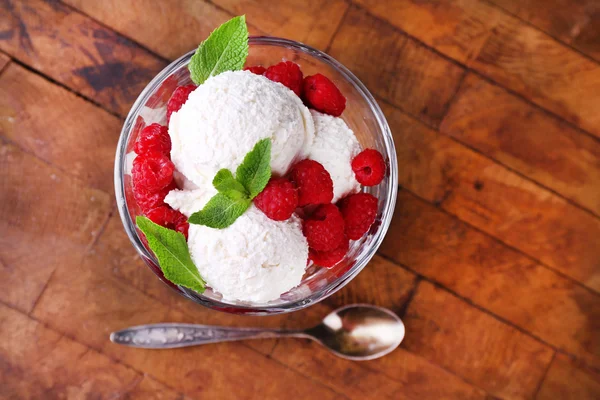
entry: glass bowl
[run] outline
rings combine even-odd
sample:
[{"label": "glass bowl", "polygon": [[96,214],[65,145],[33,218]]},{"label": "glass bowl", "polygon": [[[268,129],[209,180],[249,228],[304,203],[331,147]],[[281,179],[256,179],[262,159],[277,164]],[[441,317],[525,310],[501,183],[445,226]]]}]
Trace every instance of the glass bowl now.
[{"label": "glass bowl", "polygon": [[216,310],[240,314],[267,315],[299,310],[324,299],[350,282],[367,264],[374,255],[389,227],[395,204],[397,192],[397,159],[391,132],[381,109],[364,85],[346,68],[327,54],[300,43],[274,37],[250,37],[249,55],[245,65],[274,65],[283,59],[293,61],[299,64],[305,76],[321,73],[333,80],[347,99],[347,106],[341,117],[355,133],[363,148],[375,148],[383,154],[388,164],[388,170],[383,182],[376,186],[362,189],[379,198],[377,219],[369,231],[361,240],[351,242],[350,249],[344,260],[331,269],[320,268],[313,266],[308,268],[300,285],[284,294],[279,299],[264,303],[232,302],[223,300],[219,294],[208,289],[202,294],[173,284],[164,277],[152,252],[145,246],[135,225],[135,218],[141,211],[133,198],[130,172],[134,156],[133,145],[139,132],[148,124],[156,122],[166,125],[166,103],[177,86],[192,83],[186,66],[194,52],[189,52],[170,64],[149,83],[136,100],[124,124],[118,144],[115,163],[115,188],[118,210],[128,236],[143,260],[160,279],[177,292],[197,303]]}]

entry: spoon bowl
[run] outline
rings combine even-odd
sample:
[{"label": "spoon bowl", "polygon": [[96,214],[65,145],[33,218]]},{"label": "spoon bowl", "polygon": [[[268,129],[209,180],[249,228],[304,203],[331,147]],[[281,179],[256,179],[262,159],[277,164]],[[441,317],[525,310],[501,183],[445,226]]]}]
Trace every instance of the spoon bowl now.
[{"label": "spoon bowl", "polygon": [[115,343],[134,347],[156,349],[178,348],[210,343],[250,339],[288,337],[297,337],[311,339],[319,343],[340,357],[353,360],[369,360],[384,356],[397,348],[404,338],[405,328],[400,318],[392,312],[384,308],[363,304],[356,304],[340,308],[327,315],[319,325],[305,330],[277,330],[254,328],[237,328],[175,323],[166,323],[136,326],[111,333],[110,340]]},{"label": "spoon bowl", "polygon": [[404,338],[405,332],[404,324],[396,314],[384,308],[361,304],[357,304],[340,308],[332,312],[323,319],[322,323],[306,331],[317,341],[339,356],[344,358],[356,360],[367,360],[377,358],[387,354],[397,348]]}]

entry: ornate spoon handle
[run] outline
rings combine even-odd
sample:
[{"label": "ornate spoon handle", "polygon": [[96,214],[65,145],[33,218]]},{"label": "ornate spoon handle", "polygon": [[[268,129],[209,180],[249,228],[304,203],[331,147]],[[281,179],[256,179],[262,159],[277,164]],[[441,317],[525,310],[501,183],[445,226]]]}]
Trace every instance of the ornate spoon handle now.
[{"label": "ornate spoon handle", "polygon": [[292,336],[310,338],[312,337],[301,331],[290,331],[247,328],[233,328],[203,325],[172,323],[162,323],[160,324],[141,325],[114,332],[110,336],[110,340],[115,343],[135,347],[156,349],[177,348],[209,343],[250,339],[269,338]]}]

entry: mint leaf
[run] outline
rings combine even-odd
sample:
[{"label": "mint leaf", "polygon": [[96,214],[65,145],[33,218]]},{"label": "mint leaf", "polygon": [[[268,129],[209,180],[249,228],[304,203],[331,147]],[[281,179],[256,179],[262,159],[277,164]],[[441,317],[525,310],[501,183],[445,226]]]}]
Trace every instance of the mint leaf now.
[{"label": "mint leaf", "polygon": [[203,294],[205,289],[206,283],[200,275],[198,270],[191,259],[185,237],[180,233],[176,231],[168,229],[156,224],[146,217],[142,216],[136,216],[136,222],[137,226],[145,235],[150,248],[155,253],[165,277],[175,284],[183,286]]},{"label": "mint leaf", "polygon": [[247,198],[233,199],[222,193],[219,193],[212,197],[202,210],[191,215],[188,221],[193,224],[204,225],[211,228],[222,229],[231,225],[240,216],[247,210],[251,203],[251,200]]},{"label": "mint leaf", "polygon": [[270,159],[271,161],[271,140],[267,138],[258,142],[254,147],[245,157],[242,163],[236,170],[236,178],[246,189],[250,195],[251,200],[257,196],[266,186],[271,176]]},{"label": "mint leaf", "polygon": [[222,169],[218,171],[213,180],[213,185],[218,192],[222,193],[231,198],[234,199],[248,198],[248,193],[244,186],[234,178],[233,174],[227,169]]},{"label": "mint leaf", "polygon": [[200,85],[210,77],[217,75],[225,71],[230,71],[241,70],[248,54],[248,31],[244,15],[230,19],[212,32],[206,40],[201,43],[195,53],[192,57],[188,66],[192,80],[195,84]]}]

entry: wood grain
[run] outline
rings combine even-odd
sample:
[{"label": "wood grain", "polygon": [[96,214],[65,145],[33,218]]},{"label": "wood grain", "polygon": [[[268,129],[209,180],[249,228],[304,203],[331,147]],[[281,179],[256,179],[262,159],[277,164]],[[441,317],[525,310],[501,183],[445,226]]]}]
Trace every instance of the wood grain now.
[{"label": "wood grain", "polygon": [[383,110],[393,131],[395,142],[403,145],[396,146],[399,166],[399,184],[412,192],[444,209],[468,223],[573,278],[596,291],[600,290],[600,270],[597,263],[600,258],[600,220],[567,202],[562,198],[538,186],[451,139],[434,131],[412,118],[386,105]]},{"label": "wood grain", "polygon": [[114,189],[113,177],[111,173],[115,150],[122,123],[119,119],[78,96],[13,63],[0,76],[0,134],[26,151],[51,164],[65,173],[81,180],[85,185],[112,194]]},{"label": "wood grain", "polygon": [[123,116],[127,114],[132,103],[144,87],[167,63],[130,41],[87,17],[75,12],[60,2],[39,0],[26,0],[22,1],[6,0],[1,3],[2,13],[6,18],[0,19],[0,31],[9,33],[0,37],[0,49],[16,59],[37,70],[113,112]]},{"label": "wood grain", "polygon": [[214,3],[222,7],[234,15],[246,15],[248,21],[269,35],[281,37],[299,41],[322,50],[326,50],[348,7],[348,3],[342,0],[296,0],[280,1],[266,3],[258,0],[214,0]]},{"label": "wood grain", "polygon": [[600,44],[597,39],[600,35],[600,3],[594,0],[489,0],[494,4],[528,22],[552,36],[573,47],[600,62]]},{"label": "wood grain", "polygon": [[389,232],[379,251],[386,256],[452,291],[551,345],[580,357],[600,369],[600,337],[594,333],[600,331],[600,296],[572,281],[538,264],[522,254],[511,249],[402,189],[399,194],[396,209]]},{"label": "wood grain", "polygon": [[[349,363],[319,348],[317,344],[304,340],[279,340],[271,356],[275,359],[289,365],[293,368],[309,375],[316,380],[334,385],[337,390],[353,399],[390,399],[395,400],[433,398],[460,399],[486,399],[485,392],[472,386],[445,370],[402,348],[387,356],[390,364],[379,367],[377,360],[358,363]],[[412,334],[419,334],[415,330]]]},{"label": "wood grain", "polygon": [[600,116],[596,111],[600,104],[600,65],[495,7],[483,1],[475,0],[457,0],[424,2],[419,0],[357,0],[363,7],[378,17],[393,24],[407,33],[444,54],[470,67],[593,134],[600,137]]},{"label": "wood grain", "polygon": [[[4,305],[0,304],[0,334],[2,338],[0,342],[0,381],[0,399],[90,399],[110,399],[125,393],[139,384],[141,377],[131,369],[112,361],[108,357],[90,349],[56,332]],[[157,399],[160,397],[148,397]]]},{"label": "wood grain", "polygon": [[6,66],[10,61],[10,57],[3,53],[0,53],[0,74]]},{"label": "wood grain", "polygon": [[494,395],[509,398],[531,398],[542,379],[552,357],[553,351],[526,335],[503,324],[499,321],[427,282],[421,281],[404,318],[407,329],[418,331],[420,335],[407,335],[404,343],[405,347],[456,373]]},{"label": "wood grain", "polygon": [[537,399],[543,400],[560,399],[585,400],[593,400],[597,399],[600,392],[600,374],[578,364],[563,354],[557,354],[552,363],[538,394]]},{"label": "wood grain", "polygon": [[582,133],[555,117],[471,73],[463,80],[459,91],[440,127],[440,131],[458,140],[533,180],[538,182],[600,216],[600,142]]},{"label": "wood grain", "polygon": [[52,272],[62,259],[70,256],[80,259],[86,247],[92,243],[107,217],[112,199],[106,193],[92,189],[12,145],[0,138],[0,170],[2,174],[0,181],[0,261],[0,301],[7,303],[26,313],[30,311]]},{"label": "wood grain", "polygon": [[157,2],[153,0],[110,0],[99,2],[83,0],[66,0],[67,4],[103,23],[125,36],[131,38],[145,47],[167,59],[173,60],[194,49],[219,25],[231,18],[230,14],[207,2],[190,0],[180,1],[167,1]]},{"label": "wood grain", "polygon": [[462,68],[441,57],[412,39],[408,38],[390,25],[374,18],[356,7],[351,7],[341,28],[333,40],[329,53],[354,72],[367,86],[375,94],[401,108],[405,111],[432,125],[437,126],[445,113],[449,103],[456,91],[464,72]]}]

